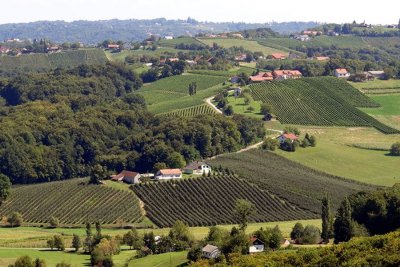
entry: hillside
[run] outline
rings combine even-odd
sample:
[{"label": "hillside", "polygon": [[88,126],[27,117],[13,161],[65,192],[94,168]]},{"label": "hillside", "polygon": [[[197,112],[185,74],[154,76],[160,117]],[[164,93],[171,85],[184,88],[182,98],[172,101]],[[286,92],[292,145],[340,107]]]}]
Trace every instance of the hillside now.
[{"label": "hillside", "polygon": [[217,174],[216,176],[210,177],[204,177],[168,182],[161,182],[154,184],[141,184],[133,187],[134,191],[144,203],[147,216],[160,227],[171,226],[178,219],[186,222],[191,226],[203,226],[219,224],[227,224],[236,222],[232,214],[236,199],[246,199],[252,202],[256,206],[257,212],[251,217],[251,221],[261,222],[317,218],[318,214],[313,213],[309,211],[300,209],[294,205],[286,202],[276,196],[234,176],[230,175]]},{"label": "hillside", "polygon": [[226,22],[222,23],[206,22],[199,22],[192,19],[184,20],[168,20],[164,18],[159,19],[145,20],[129,19],[131,20],[117,20],[85,21],[85,20],[69,22],[59,21],[42,21],[27,23],[17,23],[0,25],[0,40],[11,38],[27,39],[44,38],[57,42],[82,42],[88,44],[96,44],[108,39],[127,41],[140,41],[148,37],[148,33],[177,36],[186,35],[194,35],[204,32],[235,32],[247,29],[262,28],[270,28],[275,31],[282,33],[287,33],[296,32],[319,25],[314,22],[284,22],[280,23],[276,22],[266,23],[238,23]]},{"label": "hillside", "polygon": [[375,187],[364,184],[351,181],[324,173],[299,164],[272,153],[261,150],[255,149],[241,153],[229,154],[218,157],[210,162],[213,166],[217,166],[221,165],[233,170],[247,181],[258,186],[262,189],[266,190],[282,199],[300,207],[300,208],[309,210],[317,214],[320,212],[321,203],[320,202],[325,193],[329,193],[335,208],[343,198],[349,194],[364,190],[369,190]]},{"label": "hillside", "polygon": [[62,224],[83,224],[88,221],[90,222],[99,221],[104,224],[110,224],[120,220],[127,222],[137,222],[142,216],[137,197],[128,191],[119,190],[104,186],[94,185],[88,185],[86,179],[75,179],[71,180],[25,186],[19,186],[12,189],[10,198],[0,206],[0,217],[9,215],[13,212],[20,212],[23,216],[25,222],[32,223],[47,223],[52,216],[57,217]]},{"label": "hillside", "polygon": [[104,51],[99,49],[88,49],[86,50],[78,50],[47,54],[35,54],[16,56],[0,56],[0,73],[11,75],[15,72],[34,72],[38,71],[42,72],[58,68],[69,68],[76,67],[83,64],[91,65],[104,64],[108,61]]},{"label": "hillside", "polygon": [[[162,113],[171,112],[180,109],[196,106],[204,103],[203,99],[210,96],[215,95],[218,90],[222,87],[222,83],[228,79],[222,76],[215,76],[192,74],[184,75],[174,76],[159,80],[151,84],[146,85],[137,92],[144,97],[148,106],[149,111],[156,113]],[[193,82],[197,83],[197,94],[190,96],[188,93],[188,85]]]},{"label": "hillside", "polygon": [[253,98],[272,105],[278,118],[282,123],[287,124],[315,125],[324,126],[360,126],[373,127],[384,133],[388,134],[399,133],[399,131],[383,124],[355,107],[366,107],[370,108],[379,106],[380,105],[364,95],[346,82],[332,77],[321,77],[319,78],[308,78],[296,80],[288,80],[281,82],[275,82],[255,84],[250,86]]}]

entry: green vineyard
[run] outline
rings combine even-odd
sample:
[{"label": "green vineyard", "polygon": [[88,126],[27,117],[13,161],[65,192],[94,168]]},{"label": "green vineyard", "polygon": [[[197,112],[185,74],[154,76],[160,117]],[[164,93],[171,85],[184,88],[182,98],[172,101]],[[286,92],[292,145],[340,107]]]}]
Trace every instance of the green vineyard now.
[{"label": "green vineyard", "polygon": [[104,52],[100,49],[89,49],[85,50],[77,50],[48,54],[35,54],[16,56],[0,56],[0,72],[8,73],[19,72],[46,71],[60,67],[63,68],[76,67],[82,64],[94,65],[97,64],[104,64],[108,61]]},{"label": "green vineyard", "polygon": [[7,216],[14,212],[20,212],[23,216],[25,222],[34,223],[46,223],[53,216],[59,219],[60,223],[67,224],[82,224],[86,222],[90,222],[99,221],[104,224],[109,224],[114,223],[118,220],[122,220],[126,222],[134,222],[138,220],[142,217],[138,199],[134,194],[128,191],[123,191],[104,186],[96,185],[88,185],[87,180],[79,179],[26,186],[20,186],[12,189],[10,198],[0,206],[0,216]]},{"label": "green vineyard", "polygon": [[317,218],[318,214],[302,209],[288,203],[264,190],[262,190],[258,187],[231,175],[217,175],[210,177],[205,177],[188,179],[177,181],[160,182],[155,184],[141,184],[133,186],[133,190],[144,203],[147,216],[159,227],[164,227],[173,225],[176,220],[181,220],[187,223],[191,226],[206,226],[211,225],[236,223],[233,214],[234,204],[237,199],[247,199],[256,206],[257,212],[251,217],[251,221],[259,222]]},{"label": "green vineyard", "polygon": [[389,134],[400,133],[400,131],[383,124],[355,107],[380,107],[378,104],[364,95],[345,81],[331,77],[321,77],[319,78],[308,78],[296,80],[288,80],[280,82],[273,82],[254,84],[250,86],[253,98],[272,105],[279,120],[285,124],[295,124],[325,126],[371,127],[374,127],[384,133]]},{"label": "green vineyard", "polygon": [[284,158],[275,154],[258,149],[254,149],[241,153],[236,153],[224,155],[215,159],[210,162],[213,166],[217,166],[221,165],[234,171],[249,182],[256,185],[260,188],[266,190],[299,207],[316,213],[320,213],[321,204],[321,200],[325,193],[329,194],[335,207],[336,208],[344,197],[349,194],[364,190],[370,190],[375,187],[331,175],[312,169]]},{"label": "green vineyard", "polygon": [[217,112],[207,104],[203,104],[201,105],[195,106],[187,108],[176,110],[175,110],[171,112],[161,114],[159,115],[166,116],[172,116],[189,117],[193,117],[198,115],[202,115],[213,114]]}]

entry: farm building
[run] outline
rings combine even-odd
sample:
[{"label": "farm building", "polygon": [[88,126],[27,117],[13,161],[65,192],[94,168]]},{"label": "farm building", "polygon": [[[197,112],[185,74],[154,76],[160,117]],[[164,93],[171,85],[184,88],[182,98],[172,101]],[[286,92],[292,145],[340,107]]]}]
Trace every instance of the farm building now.
[{"label": "farm building", "polygon": [[257,82],[272,81],[274,78],[271,72],[260,72],[256,75],[252,76],[250,76],[250,80],[253,82]]},{"label": "farm building", "polygon": [[122,172],[116,175],[112,175],[111,178],[111,180],[116,181],[122,181],[129,184],[135,184],[140,183],[140,179],[141,175],[139,173],[130,171],[123,170]]},{"label": "farm building", "polygon": [[295,39],[303,42],[310,41],[310,37],[307,35],[295,35],[293,38]]},{"label": "farm building", "polygon": [[385,77],[385,72],[383,71],[367,71],[369,72],[365,73],[366,75],[374,78],[375,79],[384,79]]},{"label": "farm building", "polygon": [[167,40],[172,40],[175,38],[172,36],[165,36],[164,39]]},{"label": "farm building", "polygon": [[334,72],[334,76],[338,78],[347,78],[351,75],[350,74],[347,70],[348,69],[341,68],[339,69],[335,69]]},{"label": "farm building", "polygon": [[320,31],[303,31],[302,33],[303,35],[312,36],[322,35],[322,32]]},{"label": "farm building", "polygon": [[156,173],[155,178],[157,180],[162,180],[177,179],[182,178],[182,173],[180,169],[161,169]]},{"label": "farm building", "polygon": [[320,57],[315,57],[316,60],[321,61],[329,61],[330,58],[325,56],[318,56]]},{"label": "farm building", "polygon": [[245,54],[241,54],[236,56],[235,55],[235,60],[238,61],[246,61],[247,55]]},{"label": "farm building", "polygon": [[211,166],[210,166],[204,162],[195,161],[185,167],[184,166],[183,172],[187,174],[191,174],[202,175],[203,173],[208,174],[210,171],[211,173]]},{"label": "farm building", "polygon": [[119,50],[120,49],[120,45],[114,44],[108,44],[107,48],[110,50]]},{"label": "farm building", "polygon": [[271,56],[272,59],[282,60],[286,59],[286,56],[284,54],[278,53],[273,53]]},{"label": "farm building", "polygon": [[213,259],[217,258],[220,254],[220,251],[217,246],[212,245],[208,244],[206,246],[202,248],[202,257],[204,258]]},{"label": "farm building", "polygon": [[256,253],[263,252],[264,250],[264,242],[263,242],[259,239],[258,238],[253,236],[250,239],[249,253]]},{"label": "farm building", "polygon": [[296,70],[277,70],[272,72],[273,78],[276,80],[296,79],[300,78],[302,77],[302,73],[300,71]]},{"label": "farm building", "polygon": [[288,134],[283,134],[281,135],[277,138],[282,145],[286,140],[291,140],[291,142],[295,142],[294,141],[298,140],[298,138],[295,134],[291,133],[286,133]]}]

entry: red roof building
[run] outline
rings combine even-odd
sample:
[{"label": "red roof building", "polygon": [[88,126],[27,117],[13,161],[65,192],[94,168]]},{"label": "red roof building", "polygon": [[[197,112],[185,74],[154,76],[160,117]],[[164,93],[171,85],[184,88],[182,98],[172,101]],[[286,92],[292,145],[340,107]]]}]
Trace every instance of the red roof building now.
[{"label": "red roof building", "polygon": [[252,76],[250,76],[250,80],[253,82],[257,82],[272,81],[274,78],[271,72],[259,72],[259,74]]},{"label": "red roof building", "polygon": [[334,76],[338,78],[347,78],[351,75],[350,74],[347,70],[348,69],[342,68],[337,68],[339,69],[335,69],[334,72]]},{"label": "red roof building", "polygon": [[274,53],[271,55],[272,59],[276,59],[281,60],[285,59],[286,57],[284,54],[280,53]]}]

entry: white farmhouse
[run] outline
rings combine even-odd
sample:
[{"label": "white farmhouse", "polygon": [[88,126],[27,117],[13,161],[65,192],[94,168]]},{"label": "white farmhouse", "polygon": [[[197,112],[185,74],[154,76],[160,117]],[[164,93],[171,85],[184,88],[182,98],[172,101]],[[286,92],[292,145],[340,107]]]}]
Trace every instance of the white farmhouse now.
[{"label": "white farmhouse", "polygon": [[177,179],[182,178],[182,171],[179,169],[161,169],[156,173],[155,178],[157,180],[164,180]]},{"label": "white farmhouse", "polygon": [[253,236],[250,239],[249,253],[256,253],[263,252],[264,250],[264,242],[263,242],[259,239],[258,238]]}]

